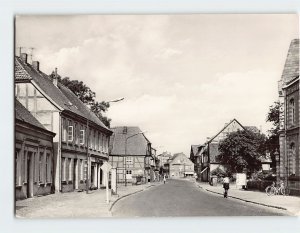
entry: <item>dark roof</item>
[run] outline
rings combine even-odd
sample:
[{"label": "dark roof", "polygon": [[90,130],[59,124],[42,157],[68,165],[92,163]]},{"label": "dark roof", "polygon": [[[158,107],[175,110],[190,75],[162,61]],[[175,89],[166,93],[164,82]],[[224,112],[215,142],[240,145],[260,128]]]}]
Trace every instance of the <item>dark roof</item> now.
[{"label": "dark roof", "polygon": [[209,146],[209,155],[210,163],[215,163],[217,162],[216,158],[219,154],[219,152],[218,148],[219,144],[217,143],[210,143]]},{"label": "dark roof", "polygon": [[78,98],[72,91],[60,83],[58,83],[57,87],[53,84],[52,80],[49,76],[44,73],[33,68],[30,64],[26,63],[19,57],[15,57],[15,81],[18,82],[30,81],[34,81],[43,92],[58,106],[63,110],[73,113],[90,120],[91,121],[105,129],[109,130],[94,113],[90,111],[88,107],[81,101]]},{"label": "dark roof", "polygon": [[296,78],[299,77],[299,39],[296,39],[292,40],[289,48],[285,64],[284,69],[282,74],[282,78],[283,82],[287,84],[288,83],[292,81]]},{"label": "dark roof", "polygon": [[238,124],[244,129],[245,128],[241,125],[243,124],[241,124],[235,119],[232,120],[227,124],[213,137],[208,141],[208,143],[212,142],[219,134],[225,130],[228,126],[234,122],[236,122]]},{"label": "dark roof", "polygon": [[[127,150],[126,155],[150,155],[148,151],[148,145],[150,142],[145,136],[143,133],[142,134],[137,134],[143,131],[139,130],[141,129],[138,127],[123,126],[119,127],[115,127],[111,129],[113,132],[112,136],[110,138],[110,155],[125,155],[125,146],[126,138],[128,138],[127,141]],[[135,136],[131,136],[134,135],[136,134],[138,135]]]},{"label": "dark roof", "polygon": [[46,131],[54,135],[55,135],[54,133],[46,129],[31,113],[16,99],[15,100],[15,118],[18,120],[26,123],[36,127],[44,131]]}]

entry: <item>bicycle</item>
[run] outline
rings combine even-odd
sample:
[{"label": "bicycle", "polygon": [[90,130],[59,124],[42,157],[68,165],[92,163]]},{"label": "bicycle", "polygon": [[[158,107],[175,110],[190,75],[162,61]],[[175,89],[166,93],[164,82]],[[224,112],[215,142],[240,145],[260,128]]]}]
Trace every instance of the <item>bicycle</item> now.
[{"label": "bicycle", "polygon": [[290,191],[289,188],[285,187],[283,182],[278,186],[277,187],[274,181],[272,184],[273,185],[267,186],[265,190],[267,195],[269,196],[274,195],[281,195],[279,194],[285,195],[289,195]]}]

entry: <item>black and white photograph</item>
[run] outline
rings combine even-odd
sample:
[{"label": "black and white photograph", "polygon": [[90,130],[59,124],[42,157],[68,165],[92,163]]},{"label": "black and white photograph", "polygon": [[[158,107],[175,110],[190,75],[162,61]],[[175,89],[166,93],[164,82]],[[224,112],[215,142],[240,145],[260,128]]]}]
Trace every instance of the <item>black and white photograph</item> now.
[{"label": "black and white photograph", "polygon": [[14,100],[14,155],[5,155],[14,157],[14,213],[16,219],[72,219],[166,217],[300,216],[300,151],[299,37],[299,17],[297,13],[229,14],[192,14],[15,14],[14,20]]}]

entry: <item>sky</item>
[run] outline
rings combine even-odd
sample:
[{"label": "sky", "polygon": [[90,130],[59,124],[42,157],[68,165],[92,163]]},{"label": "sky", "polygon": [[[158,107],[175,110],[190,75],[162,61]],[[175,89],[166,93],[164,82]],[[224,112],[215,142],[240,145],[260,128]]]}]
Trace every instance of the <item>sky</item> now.
[{"label": "sky", "polygon": [[38,60],[42,71],[49,74],[57,67],[61,77],[69,77],[73,80],[81,80],[95,92],[97,101],[108,101],[124,97],[123,101],[112,104],[106,115],[112,119],[111,126],[139,126],[159,153],[166,151],[173,153],[182,152],[189,156],[191,145],[204,143],[208,137],[212,137],[230,121],[235,118],[244,126],[256,126],[266,133],[273,125],[266,123],[266,116],[269,108],[278,98],[277,83],[281,76],[291,39],[299,38],[298,16],[294,14],[194,14],[184,15],[173,15],[93,15],[39,16],[29,15],[16,17],[16,34],[15,39],[16,55],[20,54],[18,46],[26,47],[21,51],[29,53],[33,47],[33,60]]}]

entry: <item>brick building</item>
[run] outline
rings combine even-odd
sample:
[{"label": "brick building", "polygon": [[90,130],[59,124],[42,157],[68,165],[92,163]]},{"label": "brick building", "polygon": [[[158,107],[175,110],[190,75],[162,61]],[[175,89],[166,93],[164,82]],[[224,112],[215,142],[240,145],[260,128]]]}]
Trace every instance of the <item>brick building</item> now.
[{"label": "brick building", "polygon": [[42,72],[39,67],[39,62],[34,61],[30,65],[27,60],[27,54],[23,53],[19,57],[15,57],[15,95],[19,102],[47,129],[57,134],[54,138],[54,164],[54,184],[56,192],[65,192],[86,189],[86,182],[90,181],[88,185],[100,188],[103,179],[102,172],[100,168],[104,161],[108,161],[108,150],[109,138],[112,132],[88,109],[77,97],[72,91],[60,83],[57,78],[57,70],[52,78]]},{"label": "brick building", "polygon": [[40,195],[46,195],[53,192],[53,165],[54,161],[53,152],[53,138],[56,134],[46,129],[18,100],[15,100],[15,199],[17,200]]},{"label": "brick building", "polygon": [[280,114],[280,153],[279,168],[276,175],[287,183],[290,189],[292,194],[300,194],[299,152],[299,135],[300,131],[299,122],[299,107],[300,103],[299,98],[299,39],[296,39],[291,42],[288,52],[285,64],[279,85],[279,102],[281,103]]}]

